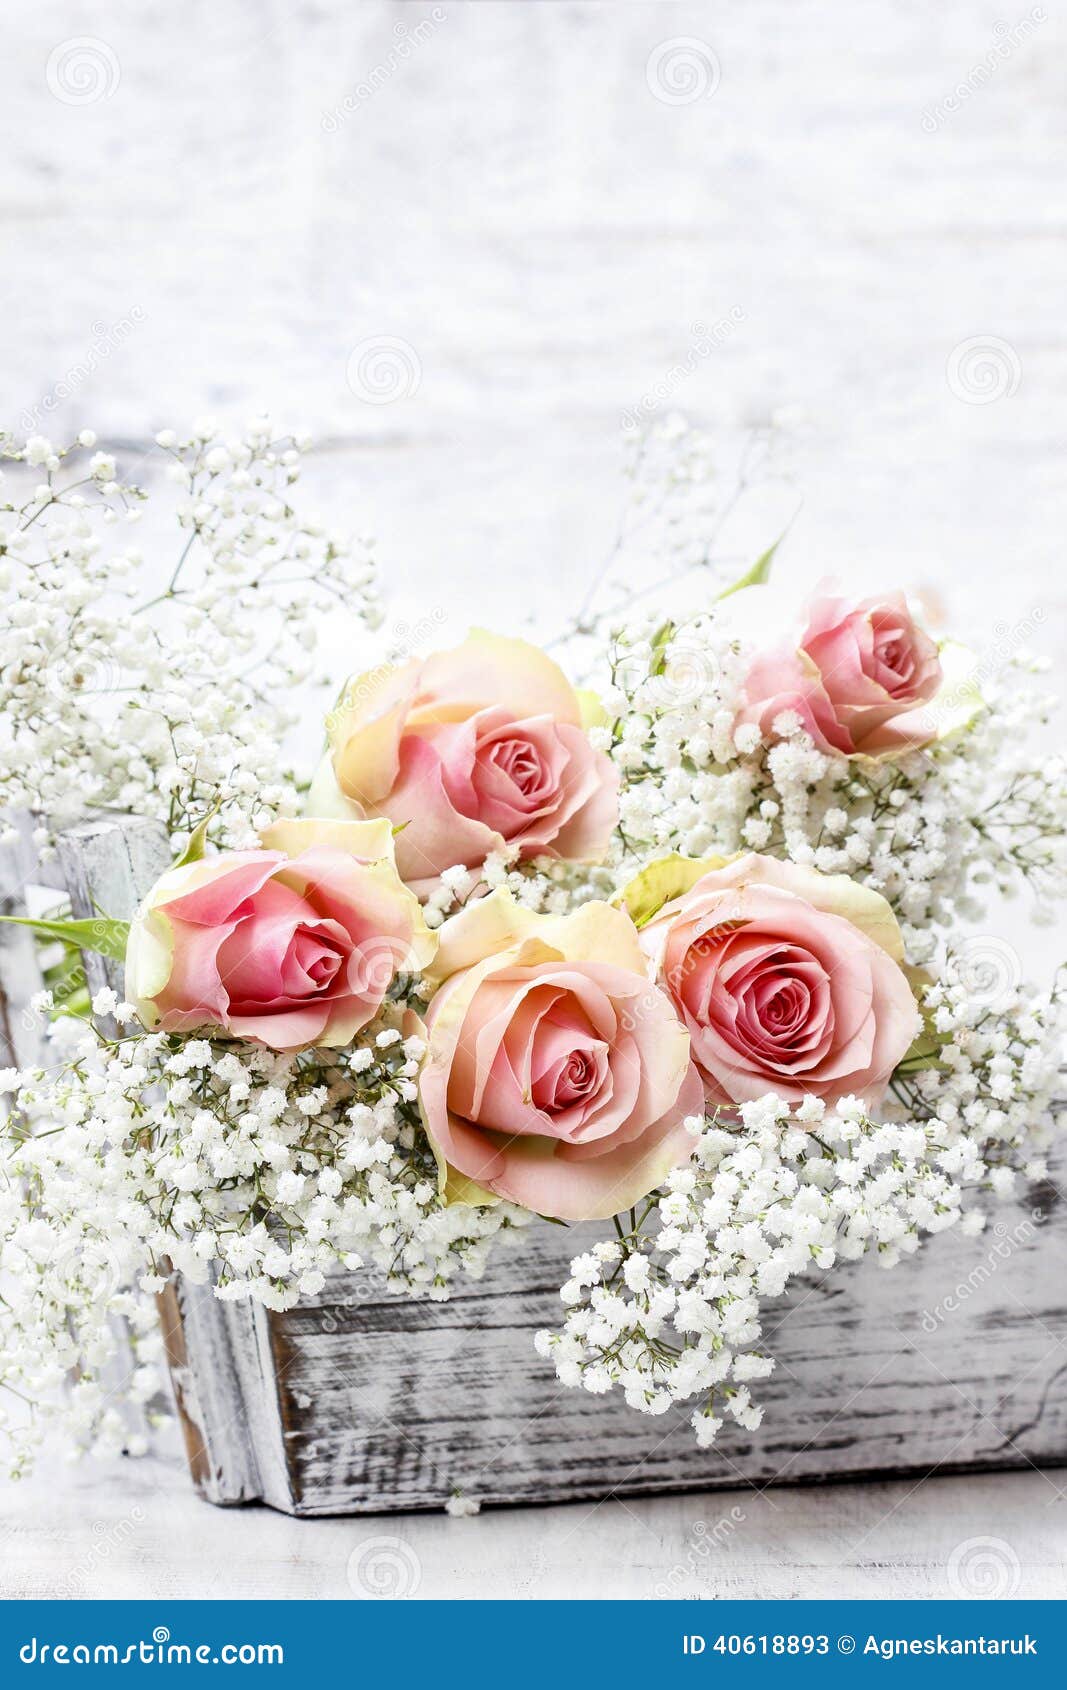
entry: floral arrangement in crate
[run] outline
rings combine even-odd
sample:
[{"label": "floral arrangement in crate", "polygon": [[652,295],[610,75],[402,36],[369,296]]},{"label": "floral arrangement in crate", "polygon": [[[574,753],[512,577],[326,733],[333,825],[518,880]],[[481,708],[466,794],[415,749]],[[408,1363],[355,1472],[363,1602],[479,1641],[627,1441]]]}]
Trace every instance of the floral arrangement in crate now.
[{"label": "floral arrangement in crate", "polygon": [[[1043,915],[1062,886],[1066,772],[1030,743],[1052,702],[1018,679],[1039,666],[1014,652],[989,675],[959,647],[932,639],[898,589],[858,600],[829,591],[800,606],[770,576],[773,547],[734,589],[711,582],[698,615],[674,617],[661,590],[649,614],[581,616],[577,630],[596,690],[578,690],[550,656],[523,640],[476,631],[450,649],[389,654],[343,685],[327,713],[327,751],[304,781],[283,746],[316,672],[318,631],[342,611],[369,632],[382,626],[370,542],[353,547],[300,518],[291,500],[303,445],[258,422],[234,439],[210,426],[157,437],[174,489],[181,541],[164,589],[135,543],[146,496],[85,433],[66,451],[37,436],[3,453],[29,488],[3,504],[0,809],[30,815],[42,855],[65,822],[101,806],[159,819],[170,831],[175,859],[130,921],[23,917],[60,951],[37,1011],[51,1022],[41,1061],[0,1076],[8,1107],[0,1163],[0,1397],[17,1473],[58,1411],[84,1446],[142,1448],[107,1371],[121,1349],[124,1397],[151,1407],[161,1384],[153,1296],[175,1272],[278,1309],[321,1290],[333,1267],[380,1269],[395,1293],[445,1299],[457,1274],[492,1272],[491,1250],[536,1220],[603,1223],[603,1237],[572,1260],[560,1328],[536,1338],[561,1380],[654,1414],[688,1401],[699,1442],[711,1444],[724,1415],[758,1426],[751,1388],[775,1363],[761,1346],[761,1308],[800,1275],[876,1251],[888,1267],[944,1227],[983,1228],[982,1194],[1004,1195],[1045,1171],[1058,1059],[1058,994],[1024,990],[1008,947],[958,937],[986,893],[1031,884]],[[125,990],[85,994],[71,948],[91,945],[125,966]],[[679,458],[692,467],[691,436],[658,429]]]}]

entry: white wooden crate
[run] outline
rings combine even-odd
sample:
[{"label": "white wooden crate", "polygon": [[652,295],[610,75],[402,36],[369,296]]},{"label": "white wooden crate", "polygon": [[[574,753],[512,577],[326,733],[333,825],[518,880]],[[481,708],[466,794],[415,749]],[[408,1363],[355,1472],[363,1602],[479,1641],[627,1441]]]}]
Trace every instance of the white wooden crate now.
[{"label": "white wooden crate", "polygon": [[[516,1246],[500,1248],[482,1282],[463,1285],[447,1303],[414,1302],[390,1295],[372,1273],[337,1273],[319,1295],[283,1314],[216,1300],[209,1289],[176,1280],[160,1300],[175,1395],[195,1483],[206,1499],[225,1505],[259,1500],[298,1516],[438,1507],[456,1488],[487,1503],[519,1503],[891,1474],[1067,1462],[1067,1216],[1060,1194],[1062,1156],[1050,1179],[1013,1205],[1000,1205],[988,1234],[974,1241],[949,1231],[928,1241],[920,1253],[887,1274],[873,1258],[803,1282],[771,1310],[765,1341],[778,1369],[760,1388],[766,1416],[757,1433],[726,1426],[712,1451],[697,1449],[684,1409],[654,1419],[638,1415],[619,1400],[562,1388],[533,1349],[533,1333],[561,1318],[558,1290],[570,1258],[603,1228],[533,1226]],[[106,815],[67,831],[48,879],[68,886],[75,914],[126,915],[168,858],[165,837],[154,824]],[[32,956],[19,929],[6,928],[0,946],[9,1043],[20,1045],[19,992],[34,986]],[[13,908],[22,882],[41,879],[26,834],[21,847],[8,853],[0,892]]]}]

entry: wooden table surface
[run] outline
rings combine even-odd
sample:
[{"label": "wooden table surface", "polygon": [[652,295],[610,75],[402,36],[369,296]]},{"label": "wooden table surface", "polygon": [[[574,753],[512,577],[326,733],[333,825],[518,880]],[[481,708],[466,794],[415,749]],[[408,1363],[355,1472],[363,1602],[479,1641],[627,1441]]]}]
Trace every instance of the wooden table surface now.
[{"label": "wooden table surface", "polygon": [[95,1471],[84,1465],[9,1488],[4,1492],[0,1561],[4,1597],[227,1598],[366,1598],[360,1567],[412,1596],[430,1598],[918,1598],[999,1595],[1043,1599],[1067,1596],[1067,1469],[713,1493],[540,1508],[493,1510],[457,1520],[442,1513],[298,1521],[261,1508],[217,1509],[196,1499],[177,1459],[144,1459]]}]

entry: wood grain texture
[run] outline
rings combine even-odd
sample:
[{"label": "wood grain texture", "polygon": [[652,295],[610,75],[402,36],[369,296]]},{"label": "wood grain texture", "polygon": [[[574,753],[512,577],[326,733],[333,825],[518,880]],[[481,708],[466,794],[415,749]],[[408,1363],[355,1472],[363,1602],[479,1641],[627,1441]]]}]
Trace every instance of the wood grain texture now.
[{"label": "wood grain texture", "polygon": [[338,1274],[318,1296],[279,1316],[250,1305],[219,1305],[208,1289],[178,1285],[187,1351],[203,1346],[194,1370],[201,1379],[214,1377],[229,1354],[240,1392],[216,1420],[200,1401],[200,1432],[214,1459],[202,1493],[217,1503],[249,1500],[249,1448],[259,1468],[257,1495],[281,1510],[303,1515],[438,1508],[456,1488],[490,1503],[561,1501],[672,1490],[801,1481],[946,1468],[1001,1468],[1067,1461],[1067,1213],[1050,1185],[1022,1204],[1003,1207],[986,1240],[944,1233],[890,1273],[871,1259],[804,1284],[769,1311],[767,1347],[777,1360],[776,1374],[759,1389],[768,1411],[758,1433],[727,1426],[713,1451],[698,1450],[682,1409],[654,1419],[630,1411],[621,1400],[562,1388],[533,1351],[533,1333],[560,1318],[558,1291],[570,1254],[598,1236],[598,1228],[533,1228],[522,1248],[499,1256],[481,1283],[461,1289],[447,1304],[411,1303],[389,1295],[370,1274]]}]

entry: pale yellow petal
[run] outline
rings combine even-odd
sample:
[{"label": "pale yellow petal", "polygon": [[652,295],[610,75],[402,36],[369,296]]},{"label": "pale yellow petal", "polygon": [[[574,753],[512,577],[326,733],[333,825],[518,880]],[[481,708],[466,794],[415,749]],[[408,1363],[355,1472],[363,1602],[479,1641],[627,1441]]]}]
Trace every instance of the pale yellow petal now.
[{"label": "pale yellow petal", "polygon": [[363,819],[362,808],[346,797],[339,786],[334,769],[332,755],[328,752],[321,760],[312,779],[305,801],[305,811],[309,816],[322,819]]},{"label": "pale yellow petal", "polygon": [[439,983],[459,971],[506,950],[535,927],[538,919],[537,915],[518,903],[510,892],[501,888],[481,899],[472,901],[444,923],[438,931],[438,951],[429,973],[430,980]]},{"label": "pale yellow petal", "polygon": [[518,718],[548,714],[558,721],[580,726],[580,705],[573,687],[557,664],[539,648],[522,639],[499,636],[475,627],[460,646],[426,658],[419,683],[419,710],[411,716],[413,723],[424,715],[430,720],[454,720],[456,703],[475,709],[503,704]]},{"label": "pale yellow petal", "polygon": [[282,851],[289,856],[295,856],[308,849],[323,846],[346,853],[367,864],[385,860],[391,863],[395,861],[393,826],[387,818],[367,820],[343,819],[308,815],[301,818],[278,820],[261,834],[263,848]]}]

